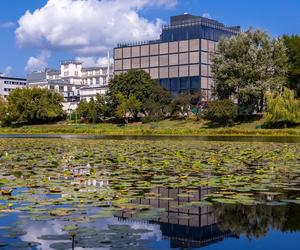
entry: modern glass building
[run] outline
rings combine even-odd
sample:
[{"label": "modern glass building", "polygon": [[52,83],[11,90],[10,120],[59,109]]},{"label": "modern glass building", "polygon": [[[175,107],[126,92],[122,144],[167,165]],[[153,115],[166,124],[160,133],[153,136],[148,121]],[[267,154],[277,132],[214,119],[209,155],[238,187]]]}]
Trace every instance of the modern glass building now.
[{"label": "modern glass building", "polygon": [[176,16],[172,16],[170,25],[163,26],[161,35],[159,40],[154,40],[145,42],[129,43],[119,44],[114,50],[114,63],[115,75],[120,74],[132,69],[142,69],[148,73],[174,95],[185,92],[190,93],[194,93],[200,90],[205,91],[208,97],[212,94],[210,90],[214,87],[214,82],[211,76],[211,54],[217,50],[218,41],[223,37],[230,37],[240,33],[240,27],[227,27],[223,24],[217,21],[197,16],[186,14]]}]

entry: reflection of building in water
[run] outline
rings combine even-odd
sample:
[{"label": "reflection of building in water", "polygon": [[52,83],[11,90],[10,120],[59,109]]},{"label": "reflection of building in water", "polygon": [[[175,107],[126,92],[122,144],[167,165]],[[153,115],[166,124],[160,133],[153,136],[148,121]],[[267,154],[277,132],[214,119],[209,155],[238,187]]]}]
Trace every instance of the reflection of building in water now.
[{"label": "reflection of building in water", "polygon": [[[173,248],[185,248],[202,247],[212,243],[224,240],[227,237],[235,237],[230,231],[223,231],[218,228],[216,215],[214,215],[212,206],[193,207],[188,209],[186,208],[180,208],[180,205],[186,204],[188,202],[192,202],[201,201],[204,196],[212,192],[212,189],[207,187],[195,189],[188,197],[182,196],[180,194],[186,194],[183,189],[170,189],[159,187],[152,190],[151,192],[158,194],[159,198],[140,198],[132,202],[138,204],[149,205],[154,208],[162,208],[166,210],[162,213],[159,219],[149,221],[149,223],[159,223],[164,238],[170,239],[172,249]],[[136,219],[132,213],[124,211],[117,216],[124,219]]]}]

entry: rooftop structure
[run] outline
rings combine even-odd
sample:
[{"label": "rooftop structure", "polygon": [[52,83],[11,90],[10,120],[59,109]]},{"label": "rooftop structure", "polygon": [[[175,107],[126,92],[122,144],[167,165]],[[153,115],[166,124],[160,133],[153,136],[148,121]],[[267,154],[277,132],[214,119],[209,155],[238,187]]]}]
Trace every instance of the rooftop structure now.
[{"label": "rooftop structure", "polygon": [[9,95],[11,91],[17,88],[21,88],[26,87],[26,79],[21,78],[4,76],[2,73],[0,76],[0,95],[4,96],[5,98]]}]

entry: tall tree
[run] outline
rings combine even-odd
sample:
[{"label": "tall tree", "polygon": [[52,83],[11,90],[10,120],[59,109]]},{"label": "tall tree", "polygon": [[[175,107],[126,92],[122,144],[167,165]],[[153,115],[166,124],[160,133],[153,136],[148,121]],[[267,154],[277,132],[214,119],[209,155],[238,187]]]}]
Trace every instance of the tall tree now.
[{"label": "tall tree", "polygon": [[290,88],[296,91],[298,98],[300,98],[300,36],[296,35],[291,35],[293,36],[285,36],[283,37],[285,45],[287,48],[287,52],[289,60],[288,59],[289,65],[288,76],[289,88]]},{"label": "tall tree", "polygon": [[7,117],[12,123],[19,124],[25,123],[28,124],[32,124],[45,123],[57,121],[62,119],[64,115],[63,111],[62,106],[63,97],[59,94],[46,89],[36,88],[19,88],[12,91],[8,97],[8,108]]},{"label": "tall tree", "polygon": [[287,70],[287,60],[286,51],[282,38],[271,39],[267,33],[260,30],[249,29],[249,30],[234,37],[222,39],[219,43],[218,49],[218,53],[212,55],[213,60],[212,71],[213,75],[217,82],[216,93],[220,99],[227,99],[231,97],[238,99],[240,105],[248,109],[250,113],[255,110],[261,112],[263,108],[264,94],[267,90],[280,89],[285,82]]},{"label": "tall tree", "polygon": [[130,95],[129,98],[127,98],[121,93],[117,94],[118,104],[119,102],[116,113],[117,117],[122,119],[124,118],[126,123],[128,123],[128,119],[130,115],[132,117],[135,119],[140,111],[141,111],[142,104],[134,95]]},{"label": "tall tree", "polygon": [[282,94],[277,92],[273,92],[266,94],[267,104],[267,108],[265,114],[266,123],[272,126],[287,126],[291,125],[300,124],[300,99],[295,98],[294,91],[287,88],[285,88]]},{"label": "tall tree", "polygon": [[4,98],[4,97],[0,95],[0,121],[3,121],[5,117],[7,114],[8,108],[7,110],[8,106],[7,108],[7,102]]},{"label": "tall tree", "polygon": [[131,70],[126,73],[119,75],[115,76],[111,81],[109,85],[109,89],[108,94],[112,108],[116,112],[121,100],[118,96],[122,94],[124,98],[128,99],[132,96],[138,100],[141,104],[141,108],[140,111],[146,116],[158,112],[165,113],[167,109],[163,109],[171,102],[171,96],[166,90],[159,86],[155,80],[151,79],[150,75],[142,70]]}]

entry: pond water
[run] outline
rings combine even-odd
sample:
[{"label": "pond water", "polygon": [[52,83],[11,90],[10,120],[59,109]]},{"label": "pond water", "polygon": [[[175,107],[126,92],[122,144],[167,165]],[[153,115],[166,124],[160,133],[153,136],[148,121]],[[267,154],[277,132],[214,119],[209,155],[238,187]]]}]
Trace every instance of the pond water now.
[{"label": "pond water", "polygon": [[22,138],[27,136],[19,135],[0,139],[0,249],[209,249],[299,249],[300,241],[300,143],[295,139],[285,139],[280,142],[276,139],[258,139],[256,143],[250,138],[240,141],[227,137],[223,138],[183,137],[146,137],[122,137],[74,138],[74,136],[52,136],[56,138]]}]

